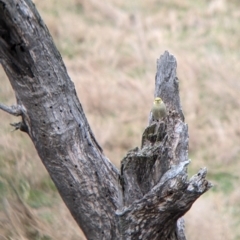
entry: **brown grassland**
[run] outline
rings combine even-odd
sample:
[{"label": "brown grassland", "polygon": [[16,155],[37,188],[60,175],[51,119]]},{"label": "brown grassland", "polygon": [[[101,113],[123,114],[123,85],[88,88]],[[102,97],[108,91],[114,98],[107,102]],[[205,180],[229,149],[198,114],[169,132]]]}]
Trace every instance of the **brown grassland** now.
[{"label": "brown grassland", "polygon": [[[108,1],[88,0],[34,0],[36,6],[52,35],[55,43],[62,56],[91,126],[98,141],[111,161],[118,166],[127,151],[140,145],[141,135],[146,125],[153,98],[156,60],[166,49],[177,58],[181,101],[190,136],[189,157],[192,161],[189,167],[189,177],[201,167],[208,166],[208,177],[215,186],[198,200],[186,215],[186,232],[188,239],[199,240],[205,239],[218,240],[240,239],[240,191],[239,187],[240,151],[240,130],[239,126],[240,112],[240,83],[238,79],[240,75],[240,3],[236,0],[172,0],[127,1],[113,0]],[[18,131],[13,131],[9,124],[19,120],[1,111],[0,118],[0,240],[42,240],[85,239],[58,194],[49,176],[36,153],[33,145],[27,135]],[[9,105],[15,104],[15,95],[4,72],[0,68],[0,102]]]}]

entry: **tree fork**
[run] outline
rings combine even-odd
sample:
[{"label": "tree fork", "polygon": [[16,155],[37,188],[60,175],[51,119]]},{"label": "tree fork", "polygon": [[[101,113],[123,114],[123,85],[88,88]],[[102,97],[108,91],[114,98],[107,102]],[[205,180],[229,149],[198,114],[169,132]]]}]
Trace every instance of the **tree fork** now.
[{"label": "tree fork", "polygon": [[130,151],[122,161],[121,172],[108,160],[94,137],[77,96],[74,85],[68,76],[65,66],[59,53],[55,46],[47,28],[30,0],[0,0],[0,61],[15,92],[17,105],[10,107],[0,104],[0,109],[13,115],[22,117],[22,121],[13,126],[27,133],[33,142],[42,161],[49,173],[66,205],[88,239],[174,239],[181,240],[185,239],[183,216],[190,208],[196,199],[210,188],[211,184],[205,179],[207,170],[202,169],[190,179],[187,178],[188,152],[188,129],[181,108],[176,71],[176,59],[166,51],[157,62],[157,72],[155,82],[155,96],[161,97],[167,106],[168,114],[164,121],[158,122],[151,122],[151,115],[149,123],[143,134],[141,147]]}]

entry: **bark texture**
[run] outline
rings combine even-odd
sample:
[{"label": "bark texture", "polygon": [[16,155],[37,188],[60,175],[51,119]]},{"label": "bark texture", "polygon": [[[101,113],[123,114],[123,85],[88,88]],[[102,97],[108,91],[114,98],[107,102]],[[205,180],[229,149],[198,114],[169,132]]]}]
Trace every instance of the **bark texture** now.
[{"label": "bark texture", "polygon": [[162,122],[153,122],[149,116],[149,125],[143,133],[141,148],[136,148],[130,151],[122,161],[121,170],[116,169],[103,153],[90,128],[80,103],[76,95],[74,85],[67,73],[65,66],[59,53],[55,46],[47,28],[30,0],[0,0],[0,61],[16,94],[17,105],[9,107],[0,104],[1,109],[11,114],[22,117],[22,121],[14,126],[27,133],[33,142],[42,161],[54,182],[61,196],[78,224],[82,229],[88,239],[172,239],[181,240],[185,239],[184,230],[184,222],[181,217],[186,213],[197,198],[212,186],[205,178],[207,169],[202,169],[189,180],[187,176],[188,154],[188,129],[181,109],[176,71],[177,64],[175,58],[166,51],[157,62],[157,71],[155,83],[155,96],[161,97],[167,106],[168,115]]}]

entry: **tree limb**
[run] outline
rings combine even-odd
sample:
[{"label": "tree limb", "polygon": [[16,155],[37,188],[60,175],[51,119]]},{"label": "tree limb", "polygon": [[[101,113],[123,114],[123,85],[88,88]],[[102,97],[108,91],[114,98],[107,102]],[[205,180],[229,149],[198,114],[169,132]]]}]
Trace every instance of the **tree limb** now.
[{"label": "tree limb", "polygon": [[75,91],[74,85],[68,75],[63,61],[52,40],[47,28],[30,0],[0,0],[0,61],[16,94],[17,107],[7,107],[0,104],[0,109],[14,115],[22,117],[22,124],[14,126],[26,131],[33,142],[42,161],[54,182],[61,196],[78,224],[82,229],[88,239],[171,239],[184,240],[184,225],[182,217],[190,208],[194,201],[212,186],[206,179],[206,169],[201,170],[188,181],[187,175],[188,155],[188,128],[185,124],[180,102],[175,58],[167,52],[157,61],[157,72],[155,82],[155,96],[161,97],[166,104],[168,113],[166,118],[159,122],[150,121],[150,125],[145,129],[142,138],[142,146],[130,151],[123,160],[120,173],[104,155],[91,130]]},{"label": "tree limb", "polygon": [[[26,109],[21,114],[22,119],[42,161],[58,189],[60,194],[76,221],[89,239],[110,239],[114,239],[117,233],[116,223],[113,219],[116,209],[122,206],[120,186],[118,182],[119,172],[103,154],[90,128],[80,103],[76,95],[74,85],[67,74],[66,69],[61,57],[54,44],[47,28],[30,0],[0,0],[0,60],[14,90],[16,95],[18,109]],[[21,113],[10,108],[2,107],[2,109],[12,114],[17,114]]]},{"label": "tree limb", "polygon": [[[186,167],[189,163],[188,154],[188,127],[184,122],[184,118],[180,103],[178,81],[176,74],[176,68],[177,66],[175,58],[166,51],[157,62],[157,70],[155,82],[155,97],[161,97],[167,106],[168,113],[167,118],[159,122],[152,122],[150,113],[149,125],[145,130],[142,137],[142,145],[141,149],[136,148],[128,153],[122,162],[121,169],[121,183],[123,187],[123,195],[124,205],[128,207],[118,213],[123,239],[172,239],[185,240],[184,229],[183,219],[177,220],[186,213],[197,198],[212,186],[205,178],[206,174],[206,169],[202,170],[188,181]],[[136,222],[140,224],[131,224]]]},{"label": "tree limb", "polygon": [[0,103],[0,109],[12,115],[17,116],[21,116],[23,112],[23,111],[21,107],[22,106],[17,105],[13,105],[9,107],[5,105]]}]

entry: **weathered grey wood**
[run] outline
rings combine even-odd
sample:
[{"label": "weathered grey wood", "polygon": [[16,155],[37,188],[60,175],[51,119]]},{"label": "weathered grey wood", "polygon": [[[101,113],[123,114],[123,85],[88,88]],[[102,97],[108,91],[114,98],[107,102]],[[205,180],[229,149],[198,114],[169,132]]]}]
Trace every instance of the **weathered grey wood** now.
[{"label": "weathered grey wood", "polygon": [[74,85],[67,73],[61,57],[46,27],[30,0],[0,0],[0,60],[14,90],[16,94],[17,104],[17,109],[21,109],[22,123],[33,142],[42,161],[48,171],[64,201],[79,225],[89,239],[114,239],[118,233],[114,217],[116,209],[121,206],[121,189],[118,182],[119,172],[103,154],[91,131],[75,91]]},{"label": "weathered grey wood", "polygon": [[175,57],[171,55],[166,51],[157,61],[157,72],[155,78],[155,91],[154,96],[157,97],[161,97],[166,105],[169,111],[174,111],[180,115],[179,118],[184,122],[184,118],[181,106],[179,94],[179,84],[178,79],[176,74],[177,64]]},{"label": "weathered grey wood", "polygon": [[[197,175],[201,184],[191,191],[187,191],[188,187],[193,184],[192,181],[197,179],[188,181],[186,167],[189,162],[188,155],[188,128],[183,115],[180,102],[178,81],[176,73],[177,64],[175,58],[166,51],[157,62],[157,71],[155,81],[155,97],[161,97],[166,104],[168,113],[167,118],[160,122],[152,122],[150,113],[149,125],[143,133],[141,150],[137,148],[129,152],[122,162],[121,169],[121,182],[123,186],[123,198],[126,208],[121,212],[119,212],[119,218],[123,239],[151,239],[174,239],[185,240],[183,219],[178,219],[188,211],[192,204],[197,198],[211,187],[211,184],[205,179],[206,169],[200,171]],[[135,222],[139,222],[138,226],[134,225]]]},{"label": "weathered grey wood", "polygon": [[0,109],[14,115],[22,117],[22,121],[14,126],[18,129],[28,133],[35,146],[42,161],[56,185],[61,196],[78,224],[82,229],[88,239],[170,239],[185,240],[184,223],[181,217],[188,211],[195,200],[212,186],[206,179],[206,169],[201,170],[189,180],[187,179],[188,151],[188,129],[181,109],[176,71],[176,59],[167,52],[158,60],[155,87],[155,96],[160,96],[166,104],[168,112],[167,118],[160,122],[150,121],[150,125],[145,129],[142,139],[142,146],[129,152],[123,160],[120,173],[105,156],[93,135],[75,91],[74,85],[68,75],[63,61],[52,40],[47,28],[30,0],[0,0],[0,61],[16,94],[17,105],[10,107],[0,104]]}]

